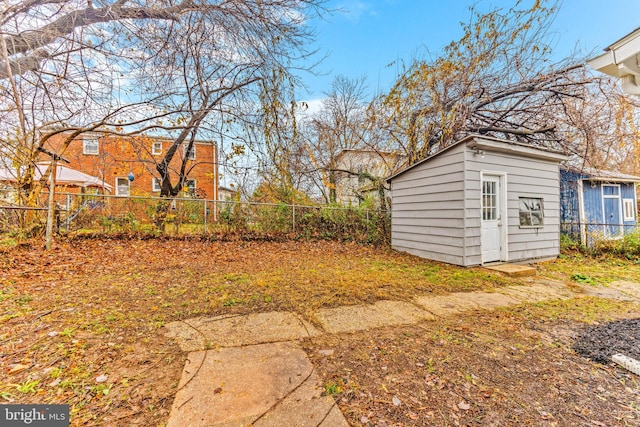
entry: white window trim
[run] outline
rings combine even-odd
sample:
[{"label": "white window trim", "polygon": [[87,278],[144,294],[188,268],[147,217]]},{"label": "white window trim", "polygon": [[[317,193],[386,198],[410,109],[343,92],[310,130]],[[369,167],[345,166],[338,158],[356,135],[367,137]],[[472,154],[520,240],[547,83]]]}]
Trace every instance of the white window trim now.
[{"label": "white window trim", "polygon": [[[482,219],[484,221],[497,221],[499,216],[499,180],[483,180],[481,183],[481,197]],[[492,192],[485,192],[485,184],[492,184]],[[487,201],[486,196],[490,196],[492,203],[490,204],[486,204]]]},{"label": "white window trim", "polygon": [[[152,143],[152,155],[161,155],[162,153],[162,141],[156,141]],[[157,145],[159,145],[159,148],[157,148]]]},{"label": "white window trim", "polygon": [[[601,189],[603,198],[611,198],[620,199],[621,189],[619,184],[602,184]],[[604,188],[606,187],[617,188],[617,194],[609,195],[605,195],[604,192]]]},{"label": "white window trim", "polygon": [[[85,137],[82,139],[83,145],[83,154],[88,155],[99,155],[100,148],[99,147],[99,141],[97,137]],[[95,151],[96,152],[87,150],[87,143],[91,141],[96,143],[91,145],[95,145]]]},{"label": "white window trim", "polygon": [[[621,189],[619,184],[606,184],[602,183],[600,189],[602,197],[601,201],[602,209],[602,223],[607,225],[607,221],[605,209],[605,199],[614,199],[618,201],[618,206],[619,214],[618,221],[620,221],[623,216],[623,208],[621,198]],[[617,194],[611,195],[604,195],[605,187],[617,188]]]},{"label": "white window trim", "polygon": [[[130,194],[130,182],[128,178],[129,177],[116,177],[115,180],[115,188],[116,196],[128,197]],[[118,180],[122,179],[126,180],[127,184],[127,194],[120,194],[119,190],[118,181]]]},{"label": "white window trim", "polygon": [[161,190],[161,182],[159,178],[153,177],[152,180],[152,192],[160,192]]},{"label": "white window trim", "polygon": [[[610,239],[622,239],[624,232],[623,227],[616,227],[618,225],[622,225],[624,215],[621,196],[621,189],[619,184],[606,184],[602,183],[600,187],[601,194],[602,218],[602,223],[604,226],[604,235]],[[613,222],[608,226],[605,208],[605,199],[617,200],[618,210],[618,214],[617,223]],[[604,195],[605,187],[617,188],[617,194],[611,195]],[[615,227],[615,233],[612,235],[610,227]]]},{"label": "white window trim", "polygon": [[635,219],[635,214],[636,208],[634,199],[630,198],[626,198],[622,200],[623,208],[623,221],[634,221]]},{"label": "white window trim", "polygon": [[[520,203],[522,199],[533,200],[539,200],[541,209],[540,211],[541,219],[541,223],[539,224],[523,225],[521,222],[519,225],[520,228],[542,228],[545,226],[545,222],[546,216],[545,218],[544,197],[533,197],[523,196],[518,198],[519,221],[520,223],[520,215],[522,212],[520,209]],[[528,213],[531,220],[532,216],[533,218],[532,213],[537,211],[528,210],[524,213]]]},{"label": "white window trim", "polygon": [[187,150],[189,146],[189,143],[184,143],[183,146],[183,156],[189,160],[196,160],[196,144],[194,143],[192,147],[192,151],[190,153],[191,155],[187,157]]}]

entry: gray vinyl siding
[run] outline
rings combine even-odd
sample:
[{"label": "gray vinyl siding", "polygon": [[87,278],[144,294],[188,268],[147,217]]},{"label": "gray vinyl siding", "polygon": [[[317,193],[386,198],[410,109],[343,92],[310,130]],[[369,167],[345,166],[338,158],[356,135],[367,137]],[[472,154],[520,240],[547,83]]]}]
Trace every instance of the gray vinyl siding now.
[{"label": "gray vinyl siding", "polygon": [[[494,173],[505,176],[507,212],[507,243],[506,256],[508,261],[555,257],[559,254],[560,205],[558,161],[544,160],[524,155],[485,150],[484,156],[477,155],[469,148],[468,143],[460,143],[391,179],[392,209],[392,247],[421,257],[464,266],[478,265],[482,264],[481,219],[481,175]],[[524,228],[519,225],[519,197],[543,198],[544,207],[544,226],[537,228]]]},{"label": "gray vinyl siding", "polygon": [[[467,265],[481,264],[480,219],[480,181],[481,172],[488,173],[493,172],[506,174],[507,200],[507,256],[509,261],[553,257],[559,254],[560,211],[559,204],[559,168],[557,162],[526,158],[514,155],[499,153],[486,153],[484,158],[479,159],[471,152],[467,152],[467,190],[469,207],[476,200],[477,209],[468,209],[466,221],[468,235],[477,237],[474,247],[468,241],[467,252]],[[522,228],[519,223],[519,197],[543,198],[544,207],[544,226],[539,228]]]},{"label": "gray vinyl siding", "polygon": [[426,258],[454,264],[463,264],[463,257],[460,248],[464,247],[465,235],[464,208],[464,147],[454,147],[454,149],[446,152],[429,162],[419,165],[408,171],[400,179],[391,181],[392,197],[392,248]]}]

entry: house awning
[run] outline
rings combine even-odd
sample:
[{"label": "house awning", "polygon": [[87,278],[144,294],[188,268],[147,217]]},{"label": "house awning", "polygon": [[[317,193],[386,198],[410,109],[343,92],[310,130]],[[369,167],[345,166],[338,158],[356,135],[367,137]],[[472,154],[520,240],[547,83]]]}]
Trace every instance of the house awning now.
[{"label": "house awning", "polygon": [[[56,184],[62,186],[83,187],[81,188],[93,187],[102,188],[111,192],[114,188],[99,178],[92,176],[63,165],[58,164],[56,168]],[[9,182],[17,182],[15,171],[0,168],[0,181]],[[51,163],[38,163],[35,168],[34,175],[34,180],[40,180]]]},{"label": "house awning", "polygon": [[595,69],[606,74],[620,79],[623,90],[629,94],[640,95],[640,27],[617,41],[606,48],[604,53],[587,61],[590,66]]}]

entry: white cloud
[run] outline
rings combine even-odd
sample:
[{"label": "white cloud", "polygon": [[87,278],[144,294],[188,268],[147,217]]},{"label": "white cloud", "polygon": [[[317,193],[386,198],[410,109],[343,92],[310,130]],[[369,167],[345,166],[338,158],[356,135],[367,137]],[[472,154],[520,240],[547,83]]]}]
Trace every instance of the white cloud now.
[{"label": "white cloud", "polygon": [[348,19],[355,22],[359,21],[363,15],[376,15],[377,13],[372,4],[364,1],[358,0],[348,0],[339,5],[339,10],[343,11],[344,16]]}]

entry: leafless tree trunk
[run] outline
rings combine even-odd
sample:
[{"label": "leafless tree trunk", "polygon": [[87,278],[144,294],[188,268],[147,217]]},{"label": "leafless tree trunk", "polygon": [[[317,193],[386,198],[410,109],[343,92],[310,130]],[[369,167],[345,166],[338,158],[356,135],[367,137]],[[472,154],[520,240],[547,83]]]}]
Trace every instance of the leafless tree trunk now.
[{"label": "leafless tree trunk", "polygon": [[307,173],[311,175],[319,174],[317,181],[320,185],[320,189],[326,201],[334,204],[338,199],[337,191],[341,181],[351,175],[363,177],[367,180],[371,175],[364,170],[359,170],[341,163],[341,155],[344,151],[353,149],[370,151],[377,149],[377,142],[369,131],[367,121],[366,77],[352,79],[342,76],[337,76],[333,81],[330,91],[325,93],[326,97],[323,101],[321,110],[311,115],[305,119],[303,136],[309,159],[306,165]]}]

